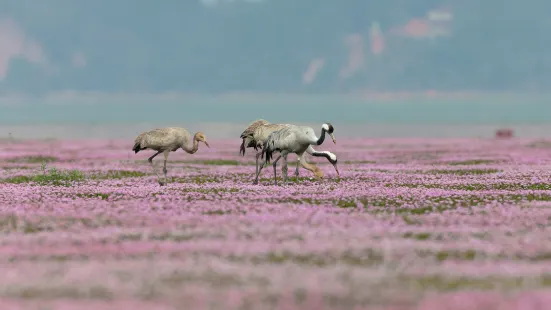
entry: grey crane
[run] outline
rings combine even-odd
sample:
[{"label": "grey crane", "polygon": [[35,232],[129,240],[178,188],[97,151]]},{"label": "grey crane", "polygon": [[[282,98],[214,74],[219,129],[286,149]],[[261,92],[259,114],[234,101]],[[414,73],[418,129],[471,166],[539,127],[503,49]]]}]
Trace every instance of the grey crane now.
[{"label": "grey crane", "polygon": [[309,151],[313,156],[326,157],[334,167],[338,175],[340,175],[337,166],[337,156],[329,151],[320,152],[314,151],[311,145],[321,145],[324,141],[326,132],[330,135],[335,143],[335,139],[333,134],[334,128],[329,122],[322,125],[320,138],[318,138],[311,127],[291,125],[271,133],[266,140],[262,151],[262,155],[264,161],[256,175],[255,184],[258,184],[258,177],[264,165],[270,162],[275,151],[281,154],[273,161],[274,173],[274,184],[277,185],[277,179],[276,166],[279,159],[283,157],[282,171],[284,183],[287,183],[288,178],[287,173],[287,157],[289,153],[295,153],[301,162],[305,152]]},{"label": "grey crane", "polygon": [[[242,133],[240,137],[243,141],[240,147],[240,152],[244,157],[246,148],[253,147],[257,152],[255,157],[256,159],[256,173],[259,174],[259,159],[262,155],[262,151],[258,151],[258,148],[262,149],[267,137],[273,132],[294,125],[288,124],[273,124],[263,119],[259,119],[248,125],[248,126]],[[299,177],[299,168],[300,166],[314,173],[315,176],[319,178],[323,178],[323,171],[313,164],[308,163],[305,156],[298,158],[295,172],[295,176]],[[306,152],[313,156],[319,156],[326,157],[331,162],[326,153],[322,152],[318,152],[312,148],[308,148]],[[336,141],[332,135],[333,142],[336,143]],[[257,180],[252,183],[257,185]]]},{"label": "grey crane", "polygon": [[[174,152],[181,148],[186,152],[190,154],[193,154],[198,151],[199,142],[203,142],[206,146],[210,148],[205,136],[202,132],[198,132],[192,137],[190,133],[185,128],[177,127],[167,127],[165,128],[159,128],[144,132],[137,136],[135,140],[135,144],[132,150],[136,153],[143,150],[150,149],[157,151],[155,154],[148,158],[148,161],[151,165],[155,174],[157,175],[159,184],[162,186],[167,183],[167,170],[166,166],[168,157],[170,152]],[[164,172],[164,182],[160,180],[160,177],[153,164],[153,159],[162,152],[164,156],[163,174]]]}]

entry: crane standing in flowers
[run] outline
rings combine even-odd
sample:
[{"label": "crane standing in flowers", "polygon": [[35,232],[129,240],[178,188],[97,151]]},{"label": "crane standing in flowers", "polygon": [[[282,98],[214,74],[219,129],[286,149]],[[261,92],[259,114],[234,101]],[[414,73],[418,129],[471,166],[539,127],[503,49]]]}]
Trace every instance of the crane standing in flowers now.
[{"label": "crane standing in flowers", "polygon": [[[262,118],[251,123],[242,133],[240,137],[243,141],[240,147],[240,152],[244,157],[246,148],[252,147],[257,151],[256,158],[256,174],[259,175],[259,159],[262,154],[262,151],[258,151],[258,148],[262,149],[267,138],[272,132],[295,125],[287,124],[272,124]],[[295,177],[299,177],[299,168],[300,166],[314,173],[315,177],[322,178],[323,176],[323,171],[313,164],[308,163],[305,156],[298,157],[295,173]],[[320,157],[326,157],[331,163],[331,160],[327,157],[330,152],[318,152],[311,147],[309,147],[306,151],[309,155]],[[333,141],[336,145],[336,141],[332,135]],[[257,185],[257,180],[252,183]]]},{"label": "crane standing in flowers", "polygon": [[284,184],[288,179],[287,172],[287,157],[289,153],[295,153],[300,161],[307,150],[311,151],[313,156],[326,157],[334,167],[338,175],[337,158],[335,154],[326,151],[322,152],[313,151],[312,145],[320,145],[324,142],[326,132],[330,135],[333,141],[336,142],[335,138],[333,134],[334,130],[333,126],[329,122],[322,125],[321,134],[319,138],[315,135],[314,131],[311,127],[291,125],[271,133],[267,138],[261,153],[264,161],[256,175],[254,184],[258,184],[258,177],[264,165],[270,162],[275,151],[281,154],[273,161],[274,173],[274,184],[277,185],[277,181],[276,166],[279,159],[283,157],[283,162],[282,171]]},{"label": "crane standing in flowers", "polygon": [[[260,119],[255,121],[248,125],[246,129],[242,132],[240,138],[242,139],[242,143],[240,147],[240,154],[245,155],[246,148],[253,147],[257,152],[258,150],[259,143],[262,143],[263,141],[260,136],[257,136],[257,139],[262,141],[255,140],[254,135],[256,129],[262,126],[270,124],[269,122],[263,119]],[[267,138],[267,133],[266,136]]]},{"label": "crane standing in flowers", "polygon": [[[168,157],[170,152],[174,152],[181,148],[186,152],[190,154],[197,153],[199,142],[203,142],[206,146],[210,148],[205,136],[202,132],[198,132],[192,137],[190,133],[184,128],[178,127],[167,127],[165,128],[159,128],[142,133],[136,137],[134,146],[132,150],[136,153],[143,150],[149,149],[156,150],[155,154],[148,158],[148,161],[151,165],[155,174],[157,175],[159,184],[162,186],[167,183],[167,170],[166,166]],[[160,177],[153,164],[153,159],[162,152],[164,156],[163,174],[164,172],[164,182],[160,180]]]}]

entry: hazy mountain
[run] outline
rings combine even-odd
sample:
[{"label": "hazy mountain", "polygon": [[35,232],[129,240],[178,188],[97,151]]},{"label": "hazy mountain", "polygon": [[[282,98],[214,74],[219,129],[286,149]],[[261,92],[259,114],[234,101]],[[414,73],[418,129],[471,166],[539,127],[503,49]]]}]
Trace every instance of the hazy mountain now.
[{"label": "hazy mountain", "polygon": [[551,22],[547,15],[551,10],[551,2],[540,0],[523,1],[437,0],[338,1],[332,0],[198,1],[166,0],[161,1],[141,0],[0,0],[0,92],[40,93],[59,90],[124,92],[133,91],[153,92],[164,91],[206,92],[249,91],[334,92],[364,88],[382,90],[394,89],[409,90],[427,89],[546,90],[551,82],[551,42],[548,38]]}]

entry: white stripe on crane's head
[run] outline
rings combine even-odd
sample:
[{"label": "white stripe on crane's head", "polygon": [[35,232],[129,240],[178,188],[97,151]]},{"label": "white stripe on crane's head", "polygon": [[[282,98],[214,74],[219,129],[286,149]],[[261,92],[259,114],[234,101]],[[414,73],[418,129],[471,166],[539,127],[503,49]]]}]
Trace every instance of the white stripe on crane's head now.
[{"label": "white stripe on crane's head", "polygon": [[328,123],[324,123],[322,126],[322,130],[323,129],[329,133],[333,133],[334,129],[332,125],[333,124]]}]

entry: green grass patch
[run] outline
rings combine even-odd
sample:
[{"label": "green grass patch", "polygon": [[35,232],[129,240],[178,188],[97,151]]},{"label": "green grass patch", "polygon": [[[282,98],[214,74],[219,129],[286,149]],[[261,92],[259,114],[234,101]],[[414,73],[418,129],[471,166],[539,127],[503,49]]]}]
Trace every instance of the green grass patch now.
[{"label": "green grass patch", "polygon": [[[419,257],[424,258],[430,257],[435,259],[440,262],[448,260],[471,261],[475,260],[508,261],[518,261],[539,262],[551,260],[551,252],[545,252],[530,254],[520,252],[513,254],[498,253],[494,254],[490,254],[485,252],[472,249],[467,250],[444,250],[440,251],[422,250],[417,250],[416,252]],[[431,234],[410,234],[411,237],[418,240],[425,240],[429,238]]]},{"label": "green grass patch", "polygon": [[2,166],[4,167],[0,167],[4,170],[24,170],[35,169],[35,167],[29,166]]},{"label": "green grass patch", "polygon": [[[388,169],[372,169],[370,170],[375,172],[388,173],[395,172],[397,171],[393,171]],[[399,170],[398,172],[400,172]]]},{"label": "green grass patch", "polygon": [[147,176],[147,173],[142,172],[138,171],[115,170],[114,170],[107,170],[109,171],[96,173],[90,175],[90,179],[98,180],[105,179],[119,179],[136,177],[140,177]]},{"label": "green grass patch", "polygon": [[27,156],[11,158],[7,160],[8,162],[17,163],[49,163],[58,161],[60,160],[56,157],[52,156],[32,155],[34,156]]},{"label": "green grass patch", "polygon": [[526,278],[518,277],[509,277],[493,276],[477,278],[475,277],[461,277],[453,276],[433,275],[431,276],[418,277],[404,276],[400,277],[395,281],[400,286],[404,286],[425,291],[435,291],[446,292],[462,290],[516,290],[533,286],[542,287],[547,287],[551,286],[551,275],[546,275],[535,277]]},{"label": "green grass patch", "polygon": [[453,161],[448,163],[448,164],[453,166],[464,165],[474,165],[489,164],[498,162],[497,160],[481,159],[470,159],[472,160],[457,161]]},{"label": "green grass patch", "polygon": [[440,251],[436,253],[435,254],[436,259],[441,262],[450,259],[466,261],[470,261],[475,259],[478,253],[474,250],[466,250],[464,251]]},{"label": "green grass patch", "polygon": [[422,225],[422,222],[407,215],[403,215],[402,218],[405,224],[406,223],[408,225]]},{"label": "green grass patch", "polygon": [[239,161],[235,160],[198,160],[196,161],[192,161],[188,163],[207,165],[227,165],[236,166],[241,164]]},{"label": "green grass patch", "polygon": [[109,198],[109,194],[107,193],[79,193],[74,196],[76,196],[82,198],[99,198],[102,200],[106,200]]},{"label": "green grass patch", "polygon": [[460,208],[467,208],[486,205],[490,201],[501,203],[505,203],[520,204],[525,202],[538,201],[551,201],[551,194],[545,193],[529,193],[525,194],[507,193],[501,194],[490,194],[486,195],[466,194],[456,194],[445,196],[404,196],[400,195],[395,197],[354,197],[334,199],[299,198],[291,197],[279,198],[275,197],[265,200],[269,203],[321,205],[333,205],[334,207],[347,208],[363,207],[366,211],[374,214],[383,213],[402,215],[421,215],[435,212],[440,213],[449,210]]},{"label": "green grass patch", "polygon": [[465,175],[476,175],[491,174],[499,172],[501,172],[501,170],[490,168],[486,169],[459,169],[455,170],[439,169],[435,169],[426,171],[426,173],[433,174],[444,174]]},{"label": "green grass patch", "polygon": [[8,178],[2,180],[2,182],[7,183],[19,184],[24,183],[34,183],[40,185],[67,186],[71,186],[76,183],[84,181],[85,177],[84,173],[78,170],[60,170],[53,168],[46,170],[46,166],[43,164],[41,169],[41,173],[36,174],[27,176],[16,176]]},{"label": "green grass patch", "polygon": [[[551,201],[551,195],[546,193],[535,193],[521,194],[506,193],[481,196],[472,194],[467,195],[431,196],[414,198],[406,196],[399,196],[392,198],[383,197],[371,198],[359,198],[358,201],[362,202],[369,212],[378,213],[393,213],[401,215],[420,215],[435,212],[440,213],[444,211],[460,208],[466,208],[484,205],[491,201],[499,203],[508,203],[519,204],[524,202],[539,201]],[[405,205],[409,206],[407,208],[401,207]]]},{"label": "green grass patch", "polygon": [[0,216],[0,232],[5,233],[23,233],[28,234],[37,233],[45,231],[63,231],[76,227],[96,228],[103,227],[116,226],[120,227],[124,224],[119,220],[115,218],[105,217],[100,216],[87,218],[88,217],[67,217],[45,216],[37,216],[31,217],[12,214],[4,214]]},{"label": "green grass patch", "polygon": [[338,255],[308,254],[302,254],[286,252],[272,252],[248,258],[238,257],[230,257],[231,260],[238,261],[242,261],[244,260],[252,262],[254,264],[280,264],[293,263],[303,265],[316,266],[320,267],[336,265],[337,263],[356,266],[374,266],[379,265],[383,262],[384,258],[379,252],[372,249],[366,249],[356,253],[348,252],[343,252]]},{"label": "green grass patch", "polygon": [[[67,286],[35,286],[11,287],[4,292],[4,296],[14,298],[28,300],[41,300],[68,299],[82,299],[105,300],[110,300],[115,296],[108,289],[100,286],[93,286],[86,288],[71,286],[65,285]],[[46,306],[42,309],[48,309]]]},{"label": "green grass patch", "polygon": [[226,209],[215,209],[213,210],[209,210],[202,212],[203,213],[201,214],[214,216],[219,215],[240,214],[244,214],[248,213],[244,210]]},{"label": "green grass patch", "polygon": [[431,233],[416,233],[408,232],[404,234],[403,233],[403,237],[408,239],[425,240],[429,239],[431,237]]},{"label": "green grass patch", "polygon": [[487,190],[505,190],[509,191],[528,190],[551,190],[551,183],[534,183],[530,184],[516,183],[504,183],[484,184],[478,183],[455,185],[432,184],[412,183],[404,183],[398,184],[388,183],[384,185],[387,187],[398,187],[421,188],[434,188],[452,190],[480,191]]},{"label": "green grass patch", "polygon": [[349,199],[341,199],[337,201],[336,204],[339,208],[357,208],[358,206],[355,200]]},{"label": "green grass patch", "polygon": [[208,189],[202,188],[187,188],[182,190],[184,193],[195,192],[206,194],[217,194],[230,193],[234,193],[239,192],[239,189],[235,188],[212,188]]},{"label": "green grass patch", "polygon": [[123,233],[118,236],[117,240],[122,241],[137,241],[146,239],[153,241],[166,241],[183,242],[196,239],[225,239],[226,236],[221,234],[216,235],[214,234],[208,234],[200,232],[195,233],[191,232],[181,231],[173,231],[169,232],[163,232],[151,234],[144,234],[140,232],[130,233]]}]

